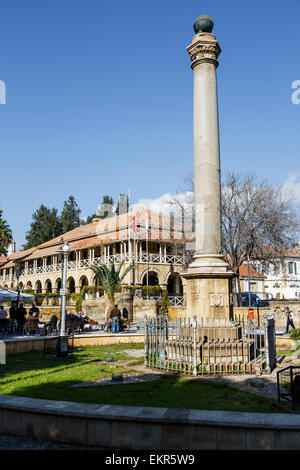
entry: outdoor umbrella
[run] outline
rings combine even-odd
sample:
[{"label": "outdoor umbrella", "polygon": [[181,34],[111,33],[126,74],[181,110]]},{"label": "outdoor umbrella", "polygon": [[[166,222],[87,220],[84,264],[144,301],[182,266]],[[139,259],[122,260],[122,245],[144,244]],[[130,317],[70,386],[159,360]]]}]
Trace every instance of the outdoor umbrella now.
[{"label": "outdoor umbrella", "polygon": [[[3,289],[0,288],[0,302],[9,301],[17,301],[18,299],[18,292],[16,291],[11,290]],[[19,300],[22,301],[31,301],[35,300],[35,296],[19,292]]]}]

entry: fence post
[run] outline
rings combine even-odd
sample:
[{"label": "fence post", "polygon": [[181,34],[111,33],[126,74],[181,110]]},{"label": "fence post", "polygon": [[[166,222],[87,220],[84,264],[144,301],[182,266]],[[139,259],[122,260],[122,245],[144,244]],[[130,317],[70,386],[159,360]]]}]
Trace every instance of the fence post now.
[{"label": "fence post", "polygon": [[267,314],[264,317],[264,326],[265,342],[265,346],[266,364],[268,372],[271,373],[276,365],[276,346],[275,325],[275,321],[274,317],[269,318]]},{"label": "fence post", "polygon": [[266,365],[267,370],[270,372],[269,363],[269,353],[268,328],[268,320],[267,316],[264,316],[264,345],[265,349]]},{"label": "fence post", "polygon": [[272,371],[276,366],[276,336],[275,323],[275,319],[273,316],[271,317],[266,316],[265,318],[266,324],[266,328],[265,332],[267,337],[267,350],[266,355],[268,359],[267,365],[268,369],[269,372],[273,372]]},{"label": "fence post", "polygon": [[193,375],[196,376],[197,376],[197,322],[195,314],[193,317]]}]

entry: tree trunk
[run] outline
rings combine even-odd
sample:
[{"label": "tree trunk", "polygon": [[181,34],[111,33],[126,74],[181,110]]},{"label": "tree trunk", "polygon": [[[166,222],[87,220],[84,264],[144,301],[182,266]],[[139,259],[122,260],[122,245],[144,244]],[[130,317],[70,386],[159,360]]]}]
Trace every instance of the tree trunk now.
[{"label": "tree trunk", "polygon": [[233,304],[236,308],[237,307],[241,306],[242,302],[241,295],[240,283],[239,274],[239,269],[235,267],[233,267],[233,272],[235,273],[235,277],[233,280],[232,284],[233,300]]}]

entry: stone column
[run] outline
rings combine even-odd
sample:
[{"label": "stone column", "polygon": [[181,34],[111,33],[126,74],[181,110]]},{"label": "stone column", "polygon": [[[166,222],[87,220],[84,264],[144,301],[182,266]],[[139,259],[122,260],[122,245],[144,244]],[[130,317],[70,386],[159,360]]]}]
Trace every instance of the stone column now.
[{"label": "stone column", "polygon": [[167,246],[165,243],[163,253],[163,262],[166,263],[167,255]]},{"label": "stone column", "polygon": [[221,251],[221,192],[218,107],[216,69],[218,65],[218,57],[221,52],[220,46],[212,33],[213,21],[206,15],[201,15],[194,23],[195,35],[187,49],[191,59],[191,67],[194,72],[194,185],[195,207],[195,252],[194,259],[187,272],[183,275],[187,280],[187,303],[188,315],[196,315],[204,317],[229,317],[231,313],[232,296],[231,291],[231,280],[233,275]]}]

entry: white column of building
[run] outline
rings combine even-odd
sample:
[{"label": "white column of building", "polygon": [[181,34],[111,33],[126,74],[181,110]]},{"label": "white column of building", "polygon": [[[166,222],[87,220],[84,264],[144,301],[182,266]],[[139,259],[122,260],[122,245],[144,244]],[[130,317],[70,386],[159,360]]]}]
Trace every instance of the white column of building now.
[{"label": "white column of building", "polygon": [[138,242],[140,243],[140,254],[139,252],[140,256],[140,262],[142,262],[143,251],[142,246],[143,242],[142,241]]}]

